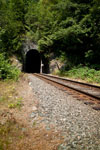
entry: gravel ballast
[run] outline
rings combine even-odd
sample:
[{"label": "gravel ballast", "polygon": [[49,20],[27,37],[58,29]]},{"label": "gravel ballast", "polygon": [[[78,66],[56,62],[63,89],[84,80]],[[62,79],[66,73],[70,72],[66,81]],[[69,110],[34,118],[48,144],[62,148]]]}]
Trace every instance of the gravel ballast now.
[{"label": "gravel ballast", "polygon": [[51,126],[55,128],[55,130],[60,130],[62,135],[64,138],[64,142],[61,146],[60,144],[58,150],[100,150],[100,111],[93,110],[90,106],[86,105],[81,101],[79,101],[74,98],[70,95],[67,94],[67,92],[62,91],[55,87],[39,79],[32,75],[28,75],[29,80],[29,84],[32,88],[35,95],[38,100],[38,107],[30,116],[36,119],[36,117],[42,117],[44,118],[40,121],[45,123],[48,131],[51,127]]}]

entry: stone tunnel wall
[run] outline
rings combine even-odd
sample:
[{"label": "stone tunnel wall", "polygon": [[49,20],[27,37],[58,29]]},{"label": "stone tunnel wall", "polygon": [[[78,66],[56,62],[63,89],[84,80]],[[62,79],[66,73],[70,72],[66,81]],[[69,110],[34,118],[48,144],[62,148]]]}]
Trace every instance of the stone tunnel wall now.
[{"label": "stone tunnel wall", "polygon": [[22,71],[25,71],[25,66],[26,56],[28,52],[32,49],[34,49],[38,51],[38,48],[36,44],[27,39],[23,42],[22,53],[22,58],[23,62]]},{"label": "stone tunnel wall", "polygon": [[[23,64],[22,71],[24,71],[25,72],[26,58],[27,53],[31,50],[37,50],[38,52],[38,46],[34,43],[27,39],[23,42],[22,54]],[[40,65],[40,70],[41,69],[40,71],[41,73],[41,70],[42,70],[43,73],[49,73],[49,59],[45,58],[44,54],[41,54],[40,52],[40,63],[41,63],[43,63],[43,65],[42,69],[41,68],[41,64]]]}]

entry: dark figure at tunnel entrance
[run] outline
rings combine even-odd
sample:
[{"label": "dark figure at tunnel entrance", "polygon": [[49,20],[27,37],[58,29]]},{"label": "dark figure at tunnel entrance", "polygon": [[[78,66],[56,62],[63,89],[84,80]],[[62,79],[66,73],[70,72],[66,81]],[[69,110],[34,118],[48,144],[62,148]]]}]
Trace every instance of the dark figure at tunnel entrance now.
[{"label": "dark figure at tunnel entrance", "polygon": [[40,63],[41,65],[40,55],[38,51],[33,49],[33,50],[28,51],[26,55],[25,66],[25,72],[30,73],[40,73]]}]

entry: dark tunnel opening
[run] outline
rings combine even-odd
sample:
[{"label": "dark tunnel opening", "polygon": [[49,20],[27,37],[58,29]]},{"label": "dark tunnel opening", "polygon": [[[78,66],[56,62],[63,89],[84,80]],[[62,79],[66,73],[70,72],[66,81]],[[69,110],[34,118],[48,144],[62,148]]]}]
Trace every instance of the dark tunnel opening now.
[{"label": "dark tunnel opening", "polygon": [[33,50],[29,50],[26,55],[25,64],[25,72],[30,73],[40,73],[40,69],[41,61],[40,54],[37,50],[31,49]]}]

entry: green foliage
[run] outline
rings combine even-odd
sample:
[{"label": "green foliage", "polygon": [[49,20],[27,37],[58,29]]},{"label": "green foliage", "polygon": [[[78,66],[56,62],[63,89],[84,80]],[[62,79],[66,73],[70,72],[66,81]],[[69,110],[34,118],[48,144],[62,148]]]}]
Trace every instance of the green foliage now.
[{"label": "green foliage", "polygon": [[20,74],[20,71],[16,68],[13,66],[11,66],[11,65],[7,59],[5,58],[4,54],[0,54],[0,79],[12,79],[17,80]]},{"label": "green foliage", "polygon": [[7,106],[11,109],[17,108],[20,109],[22,105],[22,101],[20,100],[19,100],[15,103],[11,103]]},{"label": "green foliage", "polygon": [[93,82],[100,83],[100,71],[96,71],[96,70],[85,66],[79,65],[77,67],[73,67],[71,70],[67,71],[61,71],[57,73],[60,75],[61,75],[74,78],[79,79],[85,80],[89,82]]},{"label": "green foliage", "polygon": [[23,0],[18,0],[20,1],[14,0],[10,0],[3,2],[5,1],[1,0],[1,5],[2,3],[0,11],[0,51],[5,52],[6,52],[7,55],[13,55],[11,54],[15,53],[21,49],[22,43],[22,39],[24,32],[24,12],[25,12],[24,8],[24,4]]},{"label": "green foliage", "polygon": [[99,70],[100,62],[99,60],[100,56],[100,0],[0,0],[0,51],[5,52],[7,56],[11,55],[14,53],[18,53],[21,51],[23,39],[26,37],[37,44],[39,48],[39,51],[44,53],[44,55],[49,57],[51,52],[55,53],[60,58],[64,53],[64,57],[67,61],[67,66],[71,67],[76,66],[81,63],[82,64],[94,67],[94,68]]},{"label": "green foliage", "polygon": [[67,60],[71,63],[75,65],[82,63],[87,64],[87,63],[92,64],[99,64],[99,60],[100,54],[99,52],[100,48],[100,32],[99,9],[100,5],[99,0],[92,0],[84,1],[76,0],[78,1],[72,0],[59,0],[53,1],[45,0],[47,1],[41,0],[39,2],[31,3],[28,8],[29,8],[28,11],[25,16],[25,20],[29,28],[28,34],[29,36],[29,33],[33,33],[33,35],[31,34],[31,39],[33,39],[38,44],[40,51],[42,51],[47,55],[48,55],[52,52],[53,52],[60,56],[63,52],[65,53],[66,57]]},{"label": "green foliage", "polygon": [[5,98],[4,97],[0,97],[0,103],[4,102],[5,100]]}]

